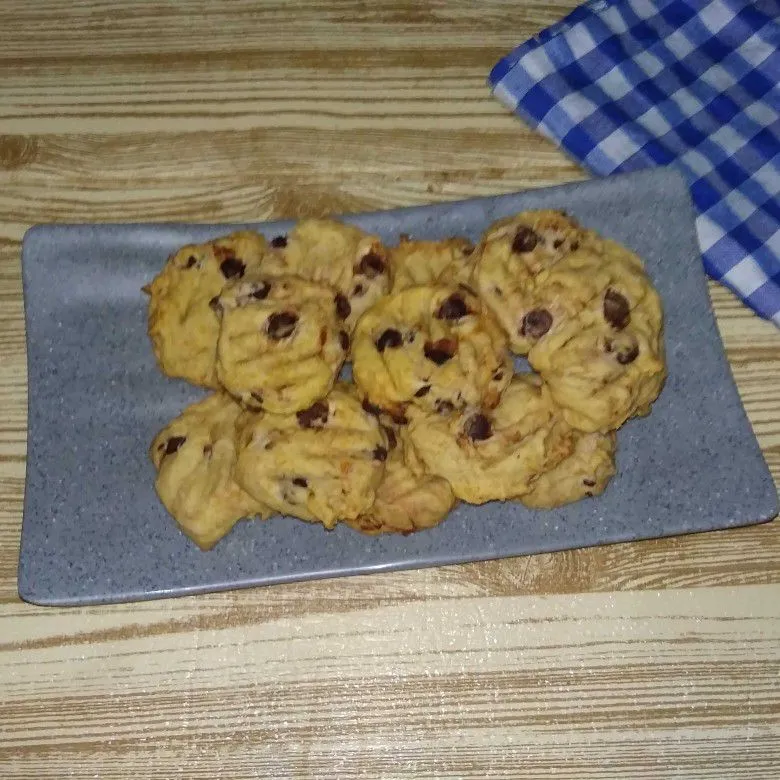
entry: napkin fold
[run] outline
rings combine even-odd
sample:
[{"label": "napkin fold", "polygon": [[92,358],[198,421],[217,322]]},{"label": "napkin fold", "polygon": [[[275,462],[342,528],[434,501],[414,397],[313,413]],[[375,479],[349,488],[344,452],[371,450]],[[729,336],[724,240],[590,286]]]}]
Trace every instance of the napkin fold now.
[{"label": "napkin fold", "polygon": [[780,14],[779,0],[592,0],[512,51],[493,68],[488,81],[496,97],[533,127],[552,139],[594,174],[605,175],[661,165],[677,166],[687,179],[697,213],[696,226],[705,268],[711,277],[726,284],[756,312],[780,325]]}]

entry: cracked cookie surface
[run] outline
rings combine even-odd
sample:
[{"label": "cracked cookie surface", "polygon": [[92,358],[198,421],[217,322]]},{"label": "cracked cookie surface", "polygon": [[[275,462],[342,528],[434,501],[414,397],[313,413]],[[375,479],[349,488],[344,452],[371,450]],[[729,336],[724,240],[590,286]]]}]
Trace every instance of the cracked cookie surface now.
[{"label": "cracked cookie surface", "polygon": [[289,233],[272,238],[263,265],[263,271],[274,274],[290,274],[330,286],[340,294],[340,306],[347,328],[350,334],[361,315],[391,289],[391,272],[387,251],[377,236],[368,234],[353,225],[330,219],[307,219],[299,221]]},{"label": "cracked cookie surface", "polygon": [[235,480],[236,450],[236,421],[242,409],[225,393],[216,393],[188,407],[157,434],[148,452],[157,472],[155,487],[161,501],[185,534],[205,550],[214,546],[240,519],[258,515],[265,518],[269,516],[268,508],[243,490]]},{"label": "cracked cookie surface", "polygon": [[221,319],[217,353],[217,373],[220,383],[247,408],[283,414],[303,409],[325,396],[333,385],[348,352],[350,339],[343,319],[338,310],[338,297],[332,288],[294,276],[273,276],[256,274],[247,276],[226,288],[213,304]]},{"label": "cracked cookie surface", "polygon": [[354,391],[343,383],[338,383],[327,397],[294,414],[246,413],[239,422],[239,448],[236,479],[251,495],[277,512],[311,522],[319,522],[331,529],[341,520],[353,519],[370,508],[383,475],[388,454],[388,439],[376,417],[364,411]]},{"label": "cracked cookie surface", "polygon": [[494,407],[511,378],[512,368],[503,333],[477,297],[461,286],[415,286],[382,299],[362,317],[355,332],[352,352],[354,379],[369,403],[392,414],[401,414],[408,403],[428,410],[444,411],[461,409],[468,404]]},{"label": "cracked cookie surface", "polygon": [[548,509],[571,503],[583,499],[600,495],[616,472],[615,463],[616,438],[614,432],[604,433],[586,433],[576,432],[573,452],[550,470],[539,475],[530,491],[519,499],[526,506],[537,509]]},{"label": "cracked cookie surface", "polygon": [[402,236],[398,245],[390,249],[390,262],[393,274],[392,293],[398,292],[409,287],[423,285],[454,285],[461,284],[470,285],[474,267],[475,247],[468,239],[456,237],[438,241],[414,240]]},{"label": "cracked cookie surface", "polygon": [[428,474],[411,447],[404,447],[400,441],[401,433],[389,428],[385,430],[388,436],[389,450],[384,473],[376,491],[376,495],[373,506],[353,520],[345,521],[348,526],[367,534],[398,533],[407,534],[433,527],[443,521],[456,502],[451,486],[444,478]]},{"label": "cracked cookie surface", "polygon": [[221,292],[226,283],[258,268],[266,249],[265,239],[259,234],[251,231],[241,231],[209,242],[184,246],[170,257],[162,270],[144,290],[149,295],[148,316],[148,332],[159,367],[164,374],[176,378],[182,378],[200,386],[216,389],[219,385],[216,372],[216,350],[220,322],[208,303]]},{"label": "cracked cookie surface", "polygon": [[[589,432],[617,429],[631,417],[646,415],[661,391],[666,378],[662,307],[658,293],[643,272],[640,260],[625,248],[611,241],[601,241],[597,268],[589,277],[589,298],[575,313],[563,319],[532,347],[528,355],[529,363],[546,381],[556,402],[562,407],[565,418],[573,427]],[[569,272],[564,268],[551,273],[545,284],[550,285]],[[584,281],[580,289],[588,288]]]},{"label": "cracked cookie surface", "polygon": [[553,324],[552,314],[536,301],[534,294],[535,287],[540,276],[551,269],[571,252],[577,251],[590,242],[595,235],[581,228],[577,223],[562,212],[545,210],[525,212],[496,222],[487,229],[478,247],[474,278],[476,287],[483,301],[494,314],[506,332],[513,352],[524,356],[538,337],[547,332]]},{"label": "cracked cookie surface", "polygon": [[498,404],[493,410],[472,407],[459,414],[440,415],[415,411],[405,434],[427,471],[447,479],[457,497],[470,503],[479,504],[492,500],[509,500],[519,498],[530,492],[536,479],[544,472],[553,468],[574,450],[573,430],[563,420],[546,387],[537,376],[530,375],[516,375]]}]

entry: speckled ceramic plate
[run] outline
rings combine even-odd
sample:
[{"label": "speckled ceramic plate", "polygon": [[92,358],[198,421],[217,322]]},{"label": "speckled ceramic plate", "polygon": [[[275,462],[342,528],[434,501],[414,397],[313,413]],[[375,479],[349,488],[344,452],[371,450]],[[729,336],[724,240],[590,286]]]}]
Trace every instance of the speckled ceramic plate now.
[{"label": "speckled ceramic plate", "polygon": [[[38,226],[28,231],[22,247],[28,346],[29,402],[28,461],[18,592],[28,602],[62,605],[135,600],[313,578],[453,563],[724,528],[764,521],[776,514],[777,495],[733,383],[710,307],[686,186],[673,172],[658,170],[525,193],[348,217],[350,221],[393,242],[401,232],[432,239],[461,233],[475,239],[491,221],[527,208],[565,208],[587,225],[631,247],[643,258],[665,304],[669,380],[650,417],[632,421],[619,431],[618,474],[603,496],[553,511],[536,512],[516,504],[460,505],[440,527],[406,537],[366,537],[341,526],[329,534],[320,527],[284,518],[242,523],[211,552],[201,552],[179,532],[156,498],[147,448],[157,430],[203,392],[159,374],[146,333],[146,302],[140,287],[155,275],[171,251],[188,242],[207,240],[237,227],[232,225],[98,225]],[[259,225],[268,236],[288,230],[290,222]]]}]

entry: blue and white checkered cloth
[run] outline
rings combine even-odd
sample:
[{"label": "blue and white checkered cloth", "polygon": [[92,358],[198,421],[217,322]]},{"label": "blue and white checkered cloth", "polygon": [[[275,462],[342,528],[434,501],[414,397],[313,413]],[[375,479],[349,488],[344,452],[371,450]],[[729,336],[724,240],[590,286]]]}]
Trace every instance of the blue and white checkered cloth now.
[{"label": "blue and white checkered cloth", "polygon": [[706,271],[715,279],[724,282],[760,315],[780,325],[780,26],[780,0],[595,0],[577,8],[566,18],[515,49],[495,66],[488,79],[496,97],[531,125],[555,141],[592,172],[601,176],[659,165],[675,165],[686,175],[698,214],[696,224]]}]

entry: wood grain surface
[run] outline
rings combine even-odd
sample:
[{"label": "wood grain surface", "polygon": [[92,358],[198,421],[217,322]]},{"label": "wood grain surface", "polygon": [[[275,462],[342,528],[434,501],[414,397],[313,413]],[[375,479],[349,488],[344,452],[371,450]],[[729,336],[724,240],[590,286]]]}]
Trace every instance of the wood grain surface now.
[{"label": "wood grain surface", "polygon": [[[747,529],[469,565],[323,581],[140,604],[76,609],[42,609],[18,601],[16,583],[26,452],[26,372],[19,246],[26,228],[38,222],[187,220],[215,222],[301,216],[425,203],[536,187],[584,178],[577,165],[502,109],[484,86],[489,67],[512,46],[564,15],[574,0],[291,1],[117,0],[0,0],[0,620],[0,778],[751,778],[780,777],[780,533],[776,522]],[[720,287],[710,285],[719,325],[744,403],[776,481],[780,484],[780,334]]]}]

